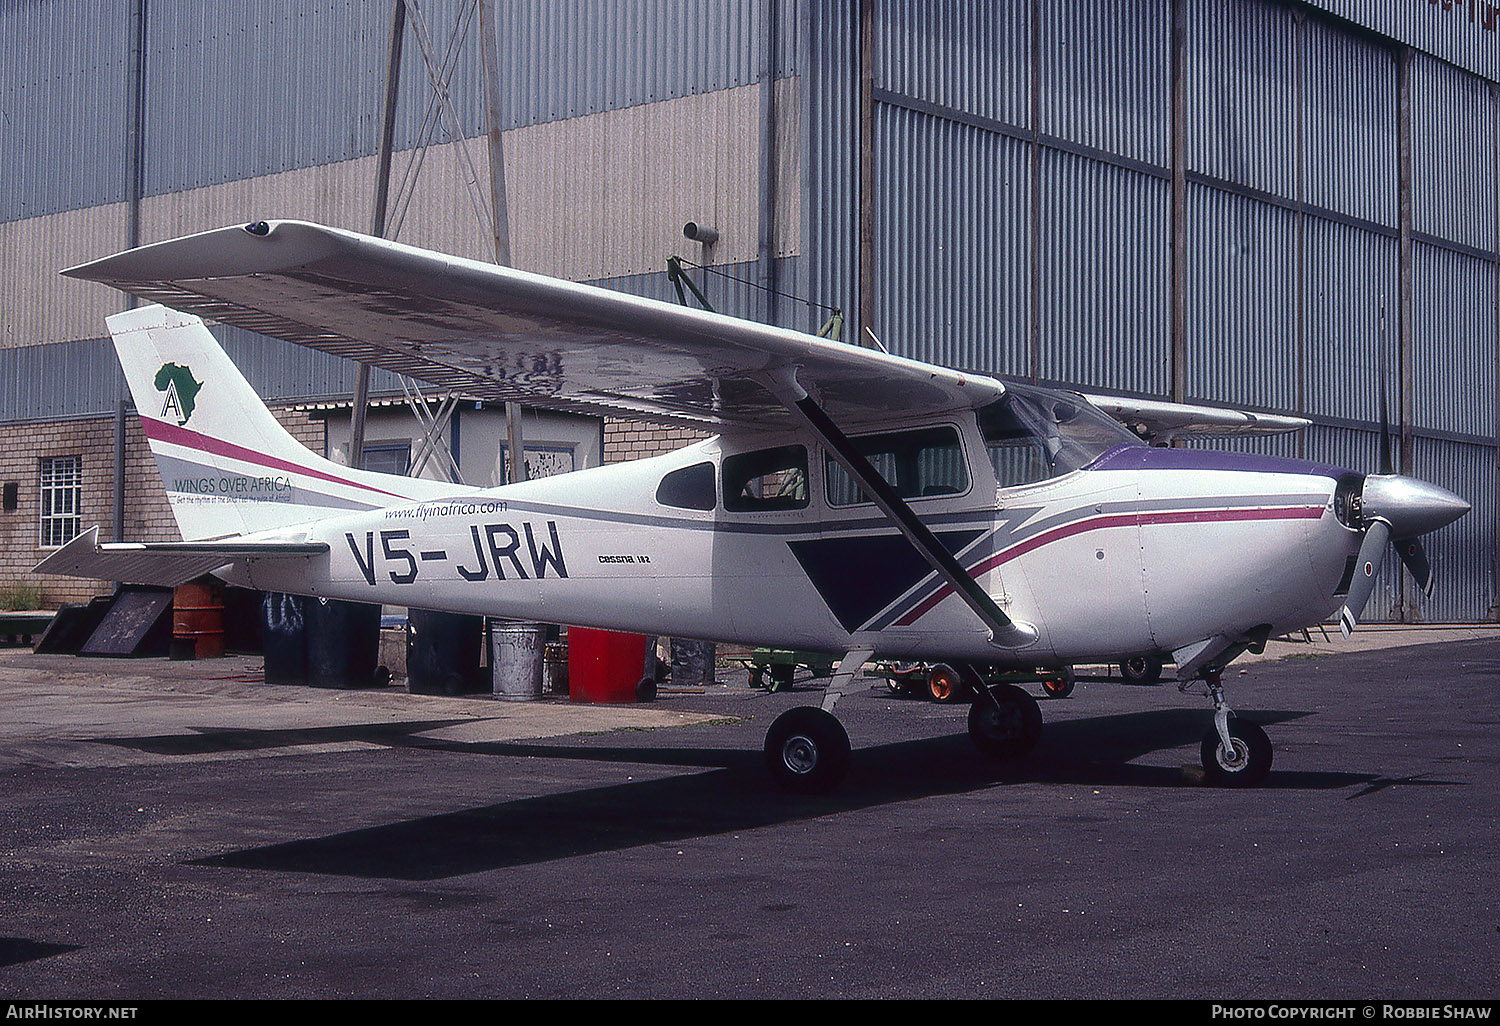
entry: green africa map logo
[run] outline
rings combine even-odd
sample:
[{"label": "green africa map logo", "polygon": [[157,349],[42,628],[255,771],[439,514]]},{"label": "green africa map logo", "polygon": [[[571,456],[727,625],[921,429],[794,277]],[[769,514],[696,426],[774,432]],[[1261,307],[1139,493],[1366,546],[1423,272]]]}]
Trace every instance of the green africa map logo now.
[{"label": "green africa map logo", "polygon": [[195,398],[203,385],[192,376],[187,367],[174,363],[166,363],[155,374],[154,383],[157,390],[166,393],[160,417],[165,420],[170,415],[175,416],[178,426],[184,425],[191,416],[195,407]]}]

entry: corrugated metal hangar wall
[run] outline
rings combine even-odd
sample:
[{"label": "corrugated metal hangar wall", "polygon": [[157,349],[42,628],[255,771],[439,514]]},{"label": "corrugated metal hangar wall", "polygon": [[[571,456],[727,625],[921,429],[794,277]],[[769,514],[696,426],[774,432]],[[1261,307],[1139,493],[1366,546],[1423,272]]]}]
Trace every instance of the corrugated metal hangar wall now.
[{"label": "corrugated metal hangar wall", "polygon": [[[1370,469],[1377,461],[1378,375],[1385,366],[1402,467],[1468,496],[1475,511],[1431,540],[1440,575],[1436,596],[1422,600],[1389,566],[1369,615],[1433,621],[1493,619],[1496,601],[1496,365],[1500,347],[1500,5],[1482,0],[1095,0],[1082,4],[897,0],[518,0],[497,4],[515,263],[530,269],[671,299],[663,261],[676,252],[734,276],[701,275],[718,309],[814,330],[839,306],[852,342],[871,332],[892,352],[958,366],[1107,390],[1305,414],[1316,426],[1268,449]],[[14,425],[112,413],[121,388],[101,324],[120,296],[56,277],[55,270],[125,246],[134,221],[140,242],[262,217],[305,217],[364,231],[369,228],[391,0],[99,2],[6,4],[0,11],[0,108],[9,142],[0,156],[0,420]],[[475,181],[486,176],[482,90],[470,1],[420,0],[410,33],[398,107],[396,177],[421,152],[420,184],[401,211],[401,240],[476,257],[489,255]],[[264,394],[286,400],[349,395],[353,369],[281,343],[226,332],[232,354]],[[452,65],[451,109],[435,103],[422,51],[433,66]],[[714,223],[722,239],[709,254],[680,236],[686,220]]]},{"label": "corrugated metal hangar wall", "polygon": [[[970,5],[883,0],[814,10],[803,79],[810,97],[809,181],[837,181],[837,189],[809,188],[803,286],[845,296],[891,351],[954,365],[1107,390],[1303,414],[1316,426],[1261,448],[1372,470],[1377,466],[1381,337],[1403,468],[1470,497],[1475,512],[1434,538],[1444,577],[1428,601],[1389,567],[1369,609],[1382,618],[1477,620],[1495,616],[1496,379],[1500,226],[1496,165],[1500,7],[1479,5],[1472,21],[1445,10],[1460,4],[1331,2],[1315,5],[1230,0],[1099,0],[1086,4]],[[868,204],[861,207],[860,150],[869,153]]]}]

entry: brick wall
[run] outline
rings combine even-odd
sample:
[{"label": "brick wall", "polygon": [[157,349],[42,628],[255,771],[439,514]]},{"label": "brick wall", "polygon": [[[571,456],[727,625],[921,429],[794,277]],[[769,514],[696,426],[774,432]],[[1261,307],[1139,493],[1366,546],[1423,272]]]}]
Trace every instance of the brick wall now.
[{"label": "brick wall", "polygon": [[690,428],[643,424],[631,421],[605,418],[602,459],[605,464],[624,462],[668,453],[710,436],[710,432]]},{"label": "brick wall", "polygon": [[[112,591],[110,583],[32,574],[31,569],[52,550],[40,546],[40,468],[43,457],[76,456],[82,458],[80,531],[99,526],[101,541],[114,541],[114,418],[103,418],[0,426],[0,483],[17,483],[17,509],[0,512],[0,591],[21,584],[41,586],[43,609],[80,601]],[[124,536],[125,541],[172,541],[180,538],[154,461],[135,415],[126,422]],[[324,422],[291,409],[273,411],[297,440],[319,455],[324,452]]]}]

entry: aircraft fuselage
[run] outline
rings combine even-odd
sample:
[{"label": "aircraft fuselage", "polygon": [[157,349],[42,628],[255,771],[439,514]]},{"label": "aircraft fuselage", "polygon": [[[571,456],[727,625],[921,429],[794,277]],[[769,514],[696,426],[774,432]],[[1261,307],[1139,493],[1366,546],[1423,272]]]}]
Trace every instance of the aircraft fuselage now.
[{"label": "aircraft fuselage", "polygon": [[[1049,666],[1176,649],[1206,638],[1264,628],[1274,635],[1324,621],[1335,608],[1361,537],[1336,510],[1339,480],[1355,476],[1328,466],[1213,451],[1120,446],[1083,469],[1031,483],[1001,488],[989,460],[968,458],[963,490],[911,499],[912,508],[1013,620],[1033,626],[1039,639],[1026,649],[998,650],[980,619],[928,567],[881,513],[829,476],[817,447],[805,439],[756,437],[752,443],[721,436],[666,456],[493,489],[342,516],[310,525],[306,536],[330,546],[323,564],[301,569],[252,562],[240,584],[342,599],[728,642],[834,652],[870,647],[881,657]],[[726,461],[747,453],[780,452],[799,446],[813,455],[793,501],[761,499],[749,509],[725,495]],[[955,424],[973,453],[972,425]]]}]

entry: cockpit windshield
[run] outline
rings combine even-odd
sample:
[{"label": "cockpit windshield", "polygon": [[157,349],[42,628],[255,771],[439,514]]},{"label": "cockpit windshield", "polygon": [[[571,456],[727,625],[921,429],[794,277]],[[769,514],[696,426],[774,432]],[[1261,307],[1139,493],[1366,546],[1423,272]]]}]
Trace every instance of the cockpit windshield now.
[{"label": "cockpit windshield", "polygon": [[1109,450],[1124,445],[1145,444],[1116,420],[1096,409],[1080,396],[1007,383],[1005,396],[978,411],[979,424],[1000,486],[1004,487],[1043,480],[1083,468]]}]

